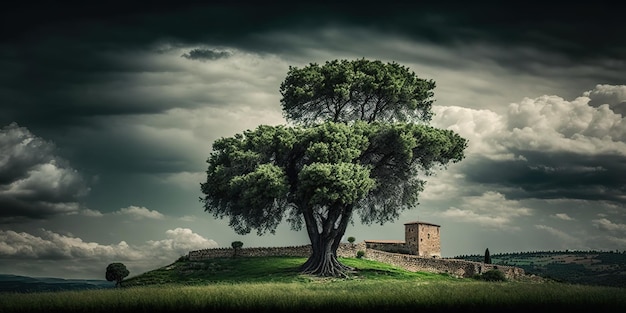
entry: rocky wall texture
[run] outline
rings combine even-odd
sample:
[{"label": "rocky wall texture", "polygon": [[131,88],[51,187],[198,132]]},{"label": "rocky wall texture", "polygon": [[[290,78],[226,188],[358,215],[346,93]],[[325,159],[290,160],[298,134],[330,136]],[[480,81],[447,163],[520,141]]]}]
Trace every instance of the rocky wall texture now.
[{"label": "rocky wall texture", "polygon": [[425,258],[414,255],[391,253],[372,249],[368,249],[365,254],[365,258],[376,261],[391,264],[414,272],[421,271],[439,273],[446,273],[456,277],[471,277],[477,274],[481,274],[488,270],[495,269],[502,271],[507,279],[516,279],[525,275],[524,270],[520,268],[507,266],[498,265],[455,259]]},{"label": "rocky wall texture", "polygon": [[[242,248],[238,249],[237,254],[238,257],[252,257],[275,256],[309,257],[311,253],[311,245],[304,245],[302,246],[276,247],[264,247]],[[234,253],[234,248],[214,248],[212,249],[207,249],[192,251],[188,253],[189,260],[194,261],[198,261],[216,258],[233,257]],[[357,252],[360,250],[366,251],[365,242],[357,243],[356,244],[342,243],[338,249],[337,253],[338,257],[356,257]]]}]

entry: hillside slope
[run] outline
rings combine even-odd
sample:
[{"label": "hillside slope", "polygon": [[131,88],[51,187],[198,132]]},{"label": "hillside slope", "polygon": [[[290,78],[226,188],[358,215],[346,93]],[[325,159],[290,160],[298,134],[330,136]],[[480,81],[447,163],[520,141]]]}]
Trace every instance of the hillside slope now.
[{"label": "hillside slope", "polygon": [[103,280],[66,279],[58,278],[36,277],[31,277],[15,275],[0,274],[0,292],[16,292],[20,293],[33,292],[62,291],[111,288],[114,288],[114,283]]},{"label": "hillside slope", "polygon": [[[527,274],[533,274],[563,282],[579,284],[622,287],[626,287],[626,253],[589,251],[545,251],[543,252],[530,252],[495,254],[491,255],[492,263],[519,267],[524,269]],[[468,256],[457,256],[456,259],[462,259],[483,262],[484,256],[480,255],[470,255]]]}]

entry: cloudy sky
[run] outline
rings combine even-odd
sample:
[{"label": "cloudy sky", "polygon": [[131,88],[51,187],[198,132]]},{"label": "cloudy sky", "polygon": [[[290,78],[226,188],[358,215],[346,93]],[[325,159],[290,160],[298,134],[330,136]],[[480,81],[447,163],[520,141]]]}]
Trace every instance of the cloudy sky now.
[{"label": "cloudy sky", "polygon": [[366,226],[355,223],[345,234],[363,239],[403,239],[404,222],[421,220],[442,225],[442,256],[506,252],[567,249],[626,250],[626,36],[621,11],[602,2],[554,7],[545,5],[463,6],[442,1],[429,5],[395,5],[393,1],[370,6],[328,5],[257,6],[235,5],[193,5],[180,0],[175,7],[155,3],[149,7],[112,2],[67,6],[29,2],[13,8],[3,8],[0,21],[0,274],[104,279],[104,268],[110,262],[124,262],[133,275],[168,264],[194,248],[228,247],[233,240],[242,240],[247,247],[308,244],[307,235],[281,225],[274,236],[238,235],[228,227],[228,220],[216,220],[202,209],[200,188],[213,140],[265,124],[285,124],[280,105],[279,87],[289,67],[330,60],[363,58],[397,62],[411,68],[419,77],[436,80],[433,126],[455,130],[470,141],[466,159],[429,178],[417,209],[404,212],[396,223]]}]

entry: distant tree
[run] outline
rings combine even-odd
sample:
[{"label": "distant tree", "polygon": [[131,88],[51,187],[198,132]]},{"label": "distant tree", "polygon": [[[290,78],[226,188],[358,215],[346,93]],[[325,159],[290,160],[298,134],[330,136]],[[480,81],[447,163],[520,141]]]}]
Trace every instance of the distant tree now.
[{"label": "distant tree", "polygon": [[121,286],[121,283],[123,279],[129,275],[129,272],[126,267],[123,263],[112,263],[107,266],[105,276],[107,281],[116,281],[116,285],[114,286],[118,287]]},{"label": "distant tree", "polygon": [[484,263],[487,264],[491,264],[491,258],[490,253],[488,247],[485,251],[484,258]]},{"label": "distant tree", "polygon": [[301,69],[290,67],[287,77],[281,86],[283,112],[288,121],[295,123],[293,127],[263,125],[232,137],[219,139],[213,143],[213,151],[209,157],[206,183],[201,184],[205,211],[212,213],[217,218],[230,217],[230,226],[239,234],[246,234],[255,229],[259,235],[269,232],[273,233],[285,216],[295,230],[305,228],[311,242],[312,254],[301,268],[301,272],[323,276],[343,276],[351,269],[338,261],[336,253],[342,238],[355,213],[359,214],[364,224],[383,223],[396,219],[402,210],[413,208],[418,204],[418,196],[425,184],[423,177],[434,174],[434,169],[463,159],[467,141],[451,130],[439,129],[426,125],[431,116],[433,81],[420,79],[405,67],[396,64],[362,59],[354,61],[331,61],[322,66],[312,64]]},{"label": "distant tree", "polygon": [[351,236],[347,238],[347,241],[351,244],[353,244],[355,241],[356,240],[355,237]]},{"label": "distant tree", "polygon": [[239,241],[233,241],[231,244],[232,249],[233,247],[233,257],[236,257],[238,255],[239,249],[243,246],[243,242]]}]

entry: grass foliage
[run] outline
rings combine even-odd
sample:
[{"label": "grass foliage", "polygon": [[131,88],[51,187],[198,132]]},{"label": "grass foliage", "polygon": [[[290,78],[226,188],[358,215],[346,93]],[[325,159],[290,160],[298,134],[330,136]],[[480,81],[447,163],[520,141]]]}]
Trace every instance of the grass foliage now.
[{"label": "grass foliage", "polygon": [[[300,258],[238,258],[214,260],[200,263],[190,262],[177,262],[169,266],[131,278],[124,284],[128,287],[115,289],[24,294],[0,293],[0,312],[226,312],[333,312],[349,310],[355,312],[417,312],[421,310],[436,312],[455,310],[489,312],[504,312],[501,310],[542,309],[592,309],[597,310],[626,308],[626,289],[610,287],[571,285],[556,283],[509,282],[492,282],[470,279],[459,279],[443,275],[427,273],[412,273],[386,264],[360,259],[342,259],[342,263],[359,268],[359,272],[348,279],[325,279],[298,274],[297,268],[304,260]],[[189,267],[198,267],[193,272]]]}]

